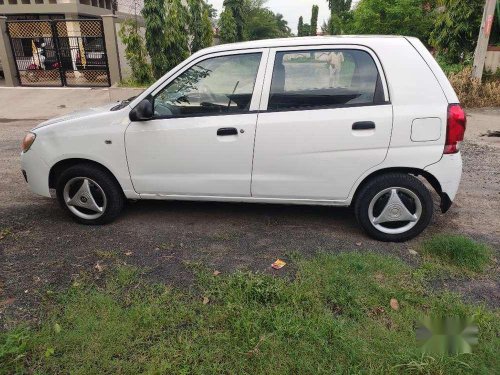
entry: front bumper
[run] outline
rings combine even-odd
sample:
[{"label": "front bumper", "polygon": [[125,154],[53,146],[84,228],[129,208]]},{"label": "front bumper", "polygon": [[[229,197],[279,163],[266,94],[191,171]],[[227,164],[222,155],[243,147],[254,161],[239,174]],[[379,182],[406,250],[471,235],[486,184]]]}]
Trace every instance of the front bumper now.
[{"label": "front bumper", "polygon": [[462,174],[462,160],[461,153],[443,155],[439,162],[427,166],[424,170],[433,176],[439,183],[439,187],[435,187],[441,198],[441,209],[443,213],[449,210],[458,191],[459,186]]},{"label": "front bumper", "polygon": [[21,162],[23,174],[31,189],[35,193],[47,197],[51,197],[49,189],[49,176],[50,168],[44,161],[39,154],[35,145],[36,141],[28,151],[21,154]]}]

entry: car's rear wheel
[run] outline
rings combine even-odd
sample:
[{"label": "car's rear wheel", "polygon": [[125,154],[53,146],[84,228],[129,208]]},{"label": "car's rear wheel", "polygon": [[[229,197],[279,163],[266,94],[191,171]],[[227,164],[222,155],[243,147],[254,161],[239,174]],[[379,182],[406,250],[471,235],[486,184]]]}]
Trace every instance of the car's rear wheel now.
[{"label": "car's rear wheel", "polygon": [[90,225],[105,224],[115,220],[122,210],[124,203],[124,198],[122,190],[114,178],[107,171],[92,165],[80,164],[71,167],[62,172],[58,178],[56,188],[58,200],[64,209],[77,221],[81,223]]},{"label": "car's rear wheel", "polygon": [[395,173],[377,176],[361,188],[355,203],[355,211],[358,222],[370,236],[378,240],[392,242],[402,242],[413,238],[422,232],[429,225],[433,212],[433,204],[432,197],[429,191],[419,179],[411,175]]}]

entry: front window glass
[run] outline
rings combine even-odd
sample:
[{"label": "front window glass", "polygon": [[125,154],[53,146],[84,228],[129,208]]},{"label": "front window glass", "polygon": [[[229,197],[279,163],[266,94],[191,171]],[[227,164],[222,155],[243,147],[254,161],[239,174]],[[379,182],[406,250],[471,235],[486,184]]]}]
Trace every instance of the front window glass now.
[{"label": "front window glass", "polygon": [[262,53],[254,53],[217,57],[205,60],[195,65],[176,78],[154,98],[154,106],[155,116],[160,117],[192,115],[243,113],[249,110]]},{"label": "front window glass", "polygon": [[275,110],[324,107],[371,104],[384,100],[382,87],[377,68],[373,59],[367,52],[359,50],[342,50],[321,50],[282,52],[276,54],[268,109]]}]

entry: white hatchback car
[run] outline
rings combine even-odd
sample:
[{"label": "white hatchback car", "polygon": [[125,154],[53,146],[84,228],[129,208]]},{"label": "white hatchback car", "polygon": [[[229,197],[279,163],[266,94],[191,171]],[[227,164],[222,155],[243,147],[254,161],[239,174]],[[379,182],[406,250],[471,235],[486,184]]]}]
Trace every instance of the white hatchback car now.
[{"label": "white hatchback car", "polygon": [[427,180],[440,196],[442,212],[447,212],[457,192],[462,172],[459,144],[463,139],[467,120],[453,89],[435,60],[418,39],[403,37],[353,37],[347,36],[279,39],[217,46],[200,51],[175,68],[136,98],[72,114],[44,122],[27,134],[23,142],[22,165],[24,175],[34,192],[47,197],[56,196],[64,208],[80,222],[87,224],[104,224],[116,219],[127,199],[192,200],[344,206],[353,206],[359,223],[371,237],[385,241],[405,241],[427,228],[433,213],[433,198],[418,176]]}]

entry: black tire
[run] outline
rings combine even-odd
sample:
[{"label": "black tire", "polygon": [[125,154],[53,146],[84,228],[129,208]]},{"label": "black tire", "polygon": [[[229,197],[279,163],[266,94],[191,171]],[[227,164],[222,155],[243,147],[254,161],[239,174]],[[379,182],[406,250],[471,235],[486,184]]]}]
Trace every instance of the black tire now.
[{"label": "black tire", "polygon": [[[75,220],[80,223],[88,225],[101,225],[109,223],[115,220],[119,215],[123,208],[125,202],[125,198],[122,190],[115,178],[110,173],[103,169],[90,164],[78,164],[63,171],[59,176],[56,183],[56,189],[58,201],[65,210]],[[64,190],[68,181],[79,177],[87,178],[96,182],[105,194],[106,202],[106,207],[100,217],[93,219],[86,219],[78,216],[69,209],[64,199]]]},{"label": "black tire", "polygon": [[[355,214],[358,222],[370,237],[385,242],[401,242],[409,240],[420,234],[429,224],[432,218],[433,212],[433,202],[432,195],[423,183],[417,178],[409,174],[397,173],[390,173],[375,177],[363,186],[358,194],[355,203]],[[370,204],[375,197],[381,192],[386,189],[396,187],[407,189],[417,196],[421,204],[421,216],[413,227],[402,233],[394,234],[386,233],[378,229],[372,223],[369,216]]]}]

